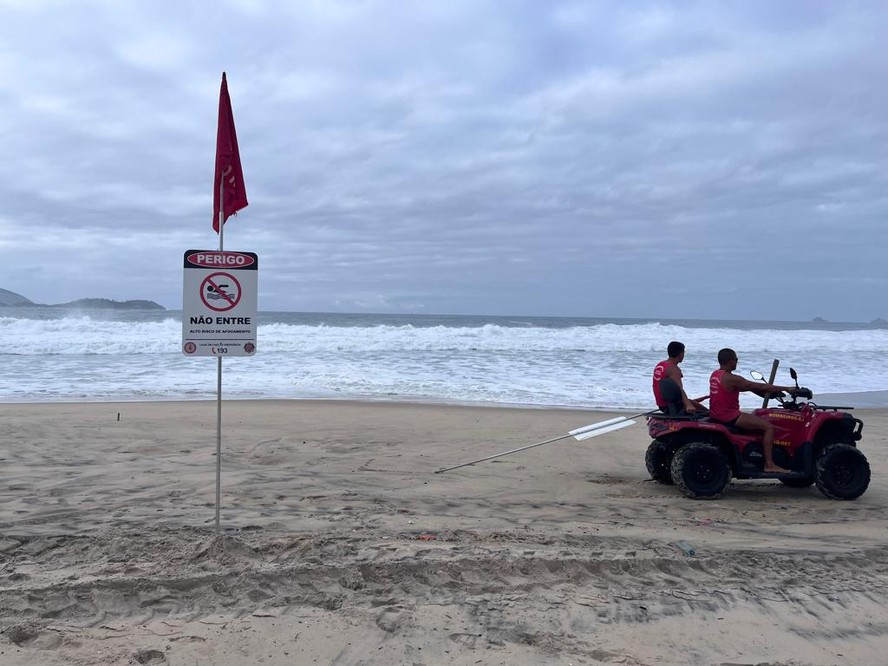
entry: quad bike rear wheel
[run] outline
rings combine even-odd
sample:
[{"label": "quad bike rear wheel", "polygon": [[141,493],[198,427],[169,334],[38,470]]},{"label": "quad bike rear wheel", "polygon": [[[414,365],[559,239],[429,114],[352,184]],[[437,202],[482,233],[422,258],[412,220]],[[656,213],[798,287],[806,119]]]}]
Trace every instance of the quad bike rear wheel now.
[{"label": "quad bike rear wheel", "polygon": [[731,470],[727,459],[717,447],[709,443],[696,442],[685,445],[674,454],[670,469],[673,482],[685,496],[694,499],[715,499],[721,496],[731,478]]},{"label": "quad bike rear wheel", "polygon": [[647,470],[651,478],[659,483],[673,485],[670,469],[672,458],[669,448],[655,439],[649,446],[645,455],[645,462]]},{"label": "quad bike rear wheel", "polygon": [[818,489],[828,498],[839,500],[853,500],[862,495],[868,487],[871,475],[869,464],[865,456],[855,447],[849,444],[841,443],[827,445],[822,451],[817,459],[815,467],[815,481]]}]

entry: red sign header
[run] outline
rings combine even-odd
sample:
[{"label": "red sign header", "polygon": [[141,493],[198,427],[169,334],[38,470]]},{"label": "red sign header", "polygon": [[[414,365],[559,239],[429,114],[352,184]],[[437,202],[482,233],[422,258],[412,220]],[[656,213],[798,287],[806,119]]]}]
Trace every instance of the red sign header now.
[{"label": "red sign header", "polygon": [[248,253],[217,251],[193,251],[186,254],[185,259],[187,265],[196,267],[213,268],[222,267],[235,269],[240,268],[247,268],[252,266],[257,262],[254,253]]}]

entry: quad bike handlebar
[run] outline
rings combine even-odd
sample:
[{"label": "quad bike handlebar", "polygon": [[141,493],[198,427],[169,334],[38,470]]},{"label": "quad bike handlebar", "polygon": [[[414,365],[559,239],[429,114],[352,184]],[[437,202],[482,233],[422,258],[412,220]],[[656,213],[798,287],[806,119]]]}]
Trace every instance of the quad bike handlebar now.
[{"label": "quad bike handlebar", "polygon": [[784,399],[788,395],[795,399],[799,398],[812,399],[813,397],[813,393],[810,388],[802,387],[791,389],[788,391],[779,391],[770,393],[768,397],[771,399]]},{"label": "quad bike handlebar", "polygon": [[[811,389],[804,387],[797,387],[787,391],[771,392],[768,396],[769,399],[775,399],[780,403],[782,407],[790,409],[800,409],[801,405],[797,402],[800,397],[810,401],[813,397],[813,393]],[[791,399],[787,399],[787,394]]]},{"label": "quad bike handlebar", "polygon": [[[795,382],[796,386],[785,391],[777,391],[771,392],[766,395],[766,401],[773,399],[779,401],[782,406],[789,409],[800,409],[801,407],[798,402],[799,397],[808,400],[813,400],[813,392],[808,388],[798,386],[797,375],[796,371],[790,367],[790,375]],[[759,371],[752,371],[750,374],[758,381],[765,382],[764,377]],[[788,394],[792,399],[786,400]]]}]

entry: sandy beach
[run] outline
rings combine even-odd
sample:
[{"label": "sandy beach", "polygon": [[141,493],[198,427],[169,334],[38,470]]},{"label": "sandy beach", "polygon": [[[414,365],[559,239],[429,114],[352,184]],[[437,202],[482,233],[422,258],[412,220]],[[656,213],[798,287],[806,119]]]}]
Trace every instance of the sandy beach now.
[{"label": "sandy beach", "polygon": [[0,664],[282,664],[682,664],[886,664],[888,656],[888,410],[856,410],[865,423],[862,448],[874,475],[868,492],[855,502],[828,501],[814,487],[798,491],[771,481],[735,481],[718,501],[694,501],[647,479],[643,458],[649,439],[643,423],[581,443],[569,439],[443,474],[432,473],[443,467],[540,441],[615,414],[578,411],[335,401],[262,401],[224,402],[222,536],[214,534],[216,402],[0,404],[0,454],[4,472],[0,492]]}]

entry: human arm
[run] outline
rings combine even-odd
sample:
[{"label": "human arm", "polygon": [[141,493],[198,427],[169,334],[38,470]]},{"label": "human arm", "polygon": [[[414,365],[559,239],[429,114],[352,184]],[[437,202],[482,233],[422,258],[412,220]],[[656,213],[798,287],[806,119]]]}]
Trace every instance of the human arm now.
[{"label": "human arm", "polygon": [[703,406],[698,402],[690,399],[687,395],[683,386],[683,374],[676,364],[666,368],[665,374],[666,378],[672,379],[677,385],[681,393],[681,396],[684,409],[689,413],[694,413]]},{"label": "human arm", "polygon": [[752,392],[762,397],[768,397],[772,394],[781,392],[794,390],[796,386],[785,386],[751,381],[739,376],[727,372],[722,378],[722,384],[730,390],[744,392]]},{"label": "human arm", "polygon": [[708,408],[702,404],[702,401],[708,400],[710,396],[706,395],[698,398],[691,399],[692,404],[696,407],[698,411],[708,411]]}]

